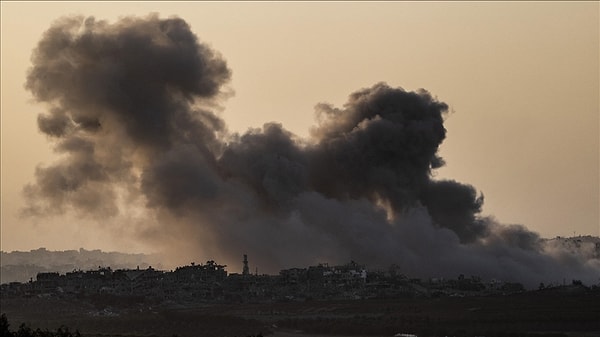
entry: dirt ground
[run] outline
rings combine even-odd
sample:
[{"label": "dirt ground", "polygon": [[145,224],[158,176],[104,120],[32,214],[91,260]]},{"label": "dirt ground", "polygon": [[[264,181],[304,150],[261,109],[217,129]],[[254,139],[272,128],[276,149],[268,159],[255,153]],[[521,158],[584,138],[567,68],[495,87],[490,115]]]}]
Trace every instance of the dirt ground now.
[{"label": "dirt ground", "polygon": [[398,333],[413,333],[421,337],[431,336],[544,337],[600,337],[600,291],[554,292],[547,291],[525,293],[517,295],[488,297],[460,297],[340,301],[319,301],[262,303],[169,305],[133,300],[99,298],[63,299],[52,297],[0,298],[1,311],[7,315],[13,331],[23,322],[34,328],[54,330],[62,325],[79,330],[85,337],[151,337],[171,337],[175,335],[182,337],[204,336],[209,337],[241,337],[258,335],[280,337],[323,337],[327,336],[370,337],[392,336]]}]

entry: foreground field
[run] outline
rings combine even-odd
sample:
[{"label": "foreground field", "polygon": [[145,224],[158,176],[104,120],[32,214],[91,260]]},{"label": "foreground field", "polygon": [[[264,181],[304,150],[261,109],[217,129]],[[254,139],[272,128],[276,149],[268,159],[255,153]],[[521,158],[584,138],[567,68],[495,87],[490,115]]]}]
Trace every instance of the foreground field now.
[{"label": "foreground field", "polygon": [[412,333],[421,336],[585,336],[600,336],[600,291],[581,288],[562,288],[505,296],[483,297],[453,297],[416,299],[284,302],[277,303],[205,304],[185,305],[148,303],[134,299],[125,300],[95,297],[78,299],[38,298],[1,298],[2,313],[6,313],[13,329],[25,322],[35,328],[54,329],[62,325],[79,330],[83,336],[182,336],[230,336],[271,335],[276,337],[323,336],[392,336],[398,333]]}]

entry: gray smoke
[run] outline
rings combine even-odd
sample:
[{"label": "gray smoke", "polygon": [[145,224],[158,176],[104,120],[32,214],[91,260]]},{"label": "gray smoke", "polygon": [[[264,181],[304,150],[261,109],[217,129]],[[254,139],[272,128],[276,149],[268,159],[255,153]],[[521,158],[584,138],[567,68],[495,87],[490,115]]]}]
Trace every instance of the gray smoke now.
[{"label": "gray smoke", "polygon": [[56,140],[55,151],[68,155],[51,167],[39,167],[36,171],[37,182],[25,188],[31,202],[28,213],[64,212],[67,207],[95,216],[113,215],[117,210],[115,188],[124,184],[133,189],[154,190],[166,193],[165,198],[182,198],[170,194],[168,185],[175,182],[167,180],[159,187],[154,179],[164,179],[170,166],[177,162],[177,156],[189,155],[193,162],[212,172],[216,171],[214,153],[221,145],[217,138],[218,134],[225,131],[224,122],[213,114],[194,106],[195,100],[212,100],[219,95],[221,86],[230,79],[230,71],[221,57],[204,44],[199,43],[186,22],[177,18],[162,20],[155,15],[144,18],[126,18],[112,25],[92,18],[72,17],[60,19],[45,33],[32,57],[33,66],[28,73],[26,86],[38,101],[48,103],[51,107],[48,114],[38,116],[39,130]]},{"label": "gray smoke", "polygon": [[396,263],[408,273],[424,276],[455,276],[461,273],[521,281],[530,285],[569,277],[596,282],[600,272],[600,262],[582,259],[568,265],[546,253],[538,235],[521,226],[506,226],[480,215],[484,197],[473,187],[449,180],[433,181],[431,171],[445,164],[437,150],[447,134],[442,122],[449,106],[433,98],[426,90],[411,92],[381,83],[355,92],[341,109],[324,103],[317,106],[317,124],[311,131],[311,139],[300,139],[274,122],[241,135],[229,133],[223,120],[211,110],[224,96],[231,73],[224,59],[195,36],[186,22],[178,18],[162,19],[153,14],[145,18],[125,18],[113,24],[75,16],[59,20],[45,33],[33,54],[26,85],[37,101],[47,103],[49,111],[37,117],[39,129],[53,141],[62,158],[51,166],[36,168],[36,181],[24,188],[29,202],[26,213],[42,215],[71,212],[101,220],[127,212],[127,203],[142,200],[149,218],[162,226],[143,230],[139,235],[173,255],[221,260],[235,264],[246,251],[263,272],[327,261],[336,263],[356,260],[378,268]]}]

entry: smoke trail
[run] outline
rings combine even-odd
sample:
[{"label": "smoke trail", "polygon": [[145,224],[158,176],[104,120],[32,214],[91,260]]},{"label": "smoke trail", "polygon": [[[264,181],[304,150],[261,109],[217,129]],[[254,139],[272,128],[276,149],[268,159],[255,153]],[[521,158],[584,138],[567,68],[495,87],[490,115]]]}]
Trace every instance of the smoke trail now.
[{"label": "smoke trail", "polygon": [[347,103],[340,109],[324,103],[317,106],[317,124],[311,131],[311,139],[300,139],[274,122],[241,135],[228,133],[225,123],[210,109],[222,98],[231,73],[222,57],[196,38],[188,24],[179,18],[161,19],[154,14],[145,18],[125,18],[113,24],[91,18],[74,17],[59,19],[44,35],[34,52],[26,86],[37,100],[50,106],[48,112],[37,117],[39,129],[53,141],[62,158],[51,166],[36,168],[36,181],[24,188],[29,202],[26,212],[40,215],[73,212],[101,220],[120,216],[129,200],[143,200],[147,216],[162,225],[144,229],[139,236],[161,246],[171,254],[206,256],[232,263],[246,251],[264,272],[275,272],[281,268],[326,261],[341,262],[353,259],[374,266],[399,265],[408,273],[417,275],[455,276],[460,273],[530,283],[570,277],[596,282],[600,268],[597,258],[560,260],[561,254],[547,252],[538,235],[521,226],[506,226],[480,215],[483,200],[474,187],[449,180],[433,181],[431,171],[445,164],[437,152],[447,132],[442,124],[448,107],[424,90],[412,92],[379,83],[351,94]]}]

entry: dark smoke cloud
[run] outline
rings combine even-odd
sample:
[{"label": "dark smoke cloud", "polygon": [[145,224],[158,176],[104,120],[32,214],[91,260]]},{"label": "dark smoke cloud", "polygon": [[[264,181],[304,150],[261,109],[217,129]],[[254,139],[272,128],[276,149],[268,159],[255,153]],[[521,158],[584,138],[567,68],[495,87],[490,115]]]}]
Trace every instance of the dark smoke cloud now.
[{"label": "dark smoke cloud", "polygon": [[422,90],[418,92],[407,92],[400,88],[390,88],[386,84],[380,83],[370,88],[361,90],[351,95],[343,110],[322,104],[318,106],[320,124],[311,131],[318,144],[309,151],[315,165],[311,171],[311,179],[316,189],[329,196],[354,198],[367,197],[372,200],[379,198],[387,199],[397,212],[415,203],[421,190],[428,184],[431,168],[439,167],[441,160],[436,154],[439,146],[445,137],[446,131],[443,126],[443,115],[447,109],[447,105],[433,99],[428,92]]},{"label": "dark smoke cloud", "polygon": [[462,242],[473,242],[478,238],[486,235],[488,230],[486,220],[479,217],[483,203],[483,195],[477,196],[475,189],[471,186],[458,183],[459,182],[444,180],[446,181],[430,181],[424,190],[421,195],[421,202],[427,207],[428,211],[431,216],[434,223],[452,230],[458,235]]},{"label": "dark smoke cloud", "polygon": [[218,177],[211,166],[193,145],[175,147],[160,155],[147,167],[142,176],[142,191],[148,199],[148,207],[164,207],[174,210],[182,207],[186,207],[195,202],[203,202],[214,199],[217,195],[217,185]]},{"label": "dark smoke cloud", "polygon": [[37,119],[39,130],[49,136],[53,136],[58,137],[63,136],[68,133],[73,126],[73,122],[63,111],[58,109],[55,109],[48,115],[39,114]]},{"label": "dark smoke cloud", "polygon": [[[230,72],[224,60],[207,46],[199,42],[185,21],[177,18],[163,20],[153,15],[146,18],[127,18],[113,24],[91,18],[73,17],[60,19],[45,33],[32,57],[33,67],[29,70],[26,86],[38,101],[48,103],[51,107],[49,113],[38,117],[39,130],[46,134],[59,139],[55,151],[69,155],[53,166],[36,169],[37,182],[25,188],[32,204],[28,212],[63,212],[65,208],[72,207],[97,216],[105,215],[108,204],[112,215],[116,214],[116,187],[127,183],[129,191],[139,185],[141,172],[142,191],[162,191],[166,196],[159,200],[170,205],[186,198],[173,196],[169,191],[182,185],[175,185],[169,188],[160,185],[155,179],[164,179],[170,163],[177,163],[177,156],[186,155],[194,163],[213,171],[215,161],[212,152],[219,148],[218,134],[225,131],[225,124],[217,116],[194,106],[194,99],[209,100],[219,96],[221,86],[229,80]],[[189,170],[176,170],[178,174],[187,172],[191,185],[207,179],[189,176]],[[155,204],[156,200],[149,198],[149,204]]]},{"label": "dark smoke cloud", "polygon": [[188,24],[179,18],[161,19],[153,14],[145,18],[125,18],[113,24],[91,18],[73,17],[58,20],[44,35],[33,55],[26,85],[36,99],[49,105],[48,113],[38,116],[38,128],[52,140],[61,158],[51,166],[37,168],[35,182],[25,187],[31,215],[72,212],[102,220],[129,212],[141,200],[150,223],[160,223],[140,230],[140,237],[187,261],[195,256],[221,260],[239,266],[239,256],[247,252],[263,272],[275,272],[281,268],[323,262],[345,262],[351,259],[381,268],[396,263],[407,273],[424,276],[455,276],[461,273],[537,284],[541,281],[570,277],[593,280],[600,272],[600,264],[588,259],[567,258],[542,244],[538,235],[521,226],[506,226],[481,215],[483,197],[474,187],[450,180],[433,181],[431,171],[445,164],[437,152],[447,133],[442,122],[449,107],[424,90],[411,92],[382,83],[355,92],[341,109],[324,103],[317,106],[317,124],[311,131],[311,139],[300,139],[274,122],[241,135],[229,133],[223,120],[210,110],[223,98],[231,72],[223,58],[195,37]]},{"label": "dark smoke cloud", "polygon": [[264,207],[273,210],[283,207],[301,192],[309,189],[307,168],[309,164],[304,151],[291,133],[285,130],[278,124],[265,124],[262,130],[252,130],[230,143],[218,162],[225,173],[225,179],[241,182],[258,195]]}]

